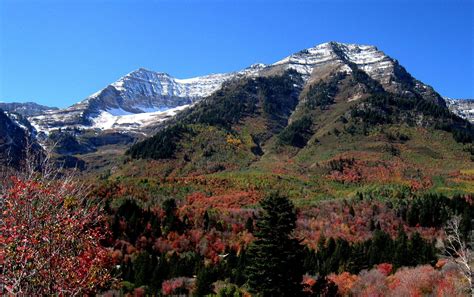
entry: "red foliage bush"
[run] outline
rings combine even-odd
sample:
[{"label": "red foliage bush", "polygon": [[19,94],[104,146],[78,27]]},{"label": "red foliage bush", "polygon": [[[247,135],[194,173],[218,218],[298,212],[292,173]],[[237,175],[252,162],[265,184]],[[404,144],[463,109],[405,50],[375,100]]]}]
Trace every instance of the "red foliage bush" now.
[{"label": "red foliage bush", "polygon": [[392,271],[393,265],[389,263],[382,263],[378,265],[377,266],[377,270],[383,274],[383,275],[388,276]]},{"label": "red foliage bush", "polygon": [[192,286],[194,282],[194,280],[190,278],[180,277],[179,278],[175,278],[167,280],[165,280],[162,284],[162,291],[163,295],[174,295],[187,294],[192,290]]},{"label": "red foliage bush", "polygon": [[338,285],[338,291],[341,296],[426,296],[466,296],[469,288],[456,268],[452,265],[446,265],[440,270],[428,265],[424,265],[415,267],[405,267],[398,269],[395,273],[390,275],[387,273],[391,268],[391,264],[384,263],[379,265],[374,269],[367,271],[363,271],[358,275],[352,275],[346,271],[338,275],[332,274],[327,277]]},{"label": "red foliage bush", "polygon": [[357,275],[353,275],[348,272],[344,272],[340,274],[329,274],[328,279],[335,283],[338,287],[338,292],[343,296],[347,296],[351,290],[354,285],[354,283],[358,280],[358,276]]},{"label": "red foliage bush", "polygon": [[2,196],[5,207],[2,214],[3,223],[0,227],[1,254],[4,255],[1,279],[3,294],[37,295],[64,294],[82,294],[91,292],[98,287],[105,285],[110,279],[108,268],[112,262],[108,251],[100,245],[100,240],[104,239],[104,228],[101,224],[102,216],[97,204],[92,203],[85,198],[79,186],[70,180],[48,181],[38,179],[27,180],[14,177],[10,183],[1,187],[3,191]]},{"label": "red foliage bush", "polygon": [[[304,238],[304,243],[316,250],[318,240],[322,234],[326,237],[342,238],[350,242],[358,242],[368,240],[372,235],[371,224],[379,224],[381,229],[395,238],[397,235],[399,226],[403,226],[407,233],[419,232],[425,238],[433,238],[440,235],[440,231],[433,228],[419,227],[410,227],[400,218],[397,215],[393,209],[389,208],[383,203],[379,201],[366,201],[368,200],[346,202],[342,200],[333,200],[320,202],[317,207],[306,208],[300,211],[297,223],[296,236],[299,238]],[[349,202],[352,207],[354,211],[354,215],[350,214],[349,209]]]},{"label": "red foliage bush", "polygon": [[245,206],[256,204],[260,200],[261,196],[258,192],[254,191],[240,191],[236,192],[232,192],[225,194],[212,196],[208,197],[201,193],[197,192],[190,195],[187,198],[188,205],[198,209],[216,208],[221,209],[239,209]]}]

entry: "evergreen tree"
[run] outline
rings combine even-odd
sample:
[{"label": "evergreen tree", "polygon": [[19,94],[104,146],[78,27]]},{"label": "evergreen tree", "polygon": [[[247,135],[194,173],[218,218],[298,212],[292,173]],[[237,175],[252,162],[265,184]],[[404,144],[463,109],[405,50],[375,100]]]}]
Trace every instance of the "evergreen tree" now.
[{"label": "evergreen tree", "polygon": [[209,229],[210,224],[210,220],[209,215],[207,210],[206,210],[203,217],[203,224],[204,230],[208,231]]},{"label": "evergreen tree", "polygon": [[217,280],[217,276],[215,272],[213,267],[209,267],[203,266],[198,272],[196,278],[195,289],[193,295],[196,296],[204,296],[208,294],[211,294],[213,289],[212,286],[213,282]]},{"label": "evergreen tree", "polygon": [[159,217],[155,215],[153,217],[152,215],[151,222],[152,236],[156,238],[160,237],[162,235],[161,232],[161,221]]},{"label": "evergreen tree", "polygon": [[135,274],[134,276],[135,284],[137,287],[148,284],[149,277],[150,277],[152,272],[151,261],[151,255],[147,252],[145,251],[140,253],[137,257],[134,262],[134,270]]},{"label": "evergreen tree", "polygon": [[406,254],[408,250],[408,237],[405,232],[402,226],[400,226],[399,229],[398,235],[395,241],[394,246],[395,244],[393,262],[395,269],[407,265],[408,261],[407,260],[407,256]]},{"label": "evergreen tree", "polygon": [[[228,257],[227,261],[232,268],[231,269],[231,282],[240,286],[241,286],[246,282],[245,269],[247,261],[247,253],[245,249],[242,249],[240,253],[241,254],[236,255],[233,259],[231,258]],[[231,259],[234,261],[230,263]],[[232,253],[229,255],[232,256]]]},{"label": "evergreen tree", "polygon": [[350,214],[353,218],[355,215],[355,211],[352,205],[351,204],[349,211]]},{"label": "evergreen tree", "polygon": [[260,296],[297,296],[302,294],[302,288],[301,284],[303,272],[303,249],[298,240],[291,238],[291,235],[296,226],[296,212],[292,203],[286,198],[276,193],[272,193],[261,202],[263,213],[256,223],[257,229],[255,233],[256,239],[249,248],[248,253],[248,265],[246,271],[248,278],[248,283],[250,290]]},{"label": "evergreen tree", "polygon": [[157,265],[154,267],[151,279],[151,286],[154,292],[158,293],[161,292],[162,282],[166,279],[169,274],[169,269],[168,264],[165,258],[163,256],[158,259]]},{"label": "evergreen tree", "polygon": [[253,219],[250,217],[249,217],[246,222],[245,227],[248,232],[253,233],[254,230],[253,225]]},{"label": "evergreen tree", "polygon": [[368,252],[369,262],[369,267],[379,263],[386,262],[390,261],[391,251],[391,245],[392,241],[389,235],[381,230],[377,229],[374,233]]},{"label": "evergreen tree", "polygon": [[176,231],[180,234],[182,234],[184,228],[184,224],[180,220],[178,216],[177,215],[177,208],[176,201],[173,199],[168,199],[163,202],[163,207],[165,214],[165,215],[163,222],[162,222],[165,235],[166,234],[172,231]]}]

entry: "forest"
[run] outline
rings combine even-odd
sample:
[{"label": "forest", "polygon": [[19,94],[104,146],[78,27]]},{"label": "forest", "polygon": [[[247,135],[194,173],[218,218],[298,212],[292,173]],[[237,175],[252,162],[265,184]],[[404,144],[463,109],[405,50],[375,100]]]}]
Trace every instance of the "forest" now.
[{"label": "forest", "polygon": [[[284,193],[272,191],[260,197],[255,193],[237,193],[211,197],[199,192],[188,195],[185,200],[155,197],[159,204],[132,198],[118,187],[100,187],[85,195],[84,187],[66,175],[54,182],[48,174],[31,173],[5,179],[2,189],[3,202],[10,207],[5,213],[2,228],[3,253],[2,278],[5,292],[21,294],[61,292],[65,294],[113,294],[167,296],[185,295],[205,296],[381,296],[390,291],[390,296],[410,296],[430,294],[445,296],[467,296],[472,275],[470,242],[472,238],[473,195],[466,195],[416,194],[406,199],[375,198],[361,193],[352,199],[322,201],[313,207],[298,208]],[[463,259],[467,259],[467,268],[463,266]]]}]

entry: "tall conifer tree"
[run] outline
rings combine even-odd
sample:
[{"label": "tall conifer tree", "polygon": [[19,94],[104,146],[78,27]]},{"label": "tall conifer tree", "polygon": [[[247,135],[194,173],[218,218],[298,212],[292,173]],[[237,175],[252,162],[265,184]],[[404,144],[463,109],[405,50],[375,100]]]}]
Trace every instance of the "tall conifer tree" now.
[{"label": "tall conifer tree", "polygon": [[291,201],[277,193],[272,193],[261,202],[261,206],[263,211],[256,224],[257,228],[255,233],[256,239],[253,244],[249,247],[248,254],[248,264],[246,269],[250,290],[260,296],[298,296],[302,294],[302,288],[301,284],[303,272],[303,249],[298,240],[291,237],[292,233],[296,226],[296,211]]}]

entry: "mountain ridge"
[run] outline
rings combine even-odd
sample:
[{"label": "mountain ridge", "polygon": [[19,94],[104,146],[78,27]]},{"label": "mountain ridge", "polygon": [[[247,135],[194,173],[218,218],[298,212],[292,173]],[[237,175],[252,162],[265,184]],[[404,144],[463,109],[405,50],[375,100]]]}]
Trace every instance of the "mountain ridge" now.
[{"label": "mountain ridge", "polygon": [[32,116],[39,115],[49,110],[55,110],[59,109],[56,107],[52,107],[43,105],[33,102],[0,102],[0,109],[4,110],[4,111],[16,113],[26,117]]},{"label": "mountain ridge", "polygon": [[[100,151],[102,146],[116,145],[123,150],[133,143],[147,138],[196,109],[196,105],[221,92],[227,87],[240,81],[281,76],[291,70],[301,77],[300,90],[302,103],[294,106],[297,110],[284,116],[289,133],[296,127],[292,123],[302,124],[301,120],[305,117],[326,119],[312,122],[312,129],[319,129],[317,133],[320,137],[332,127],[334,119],[347,116],[347,108],[377,93],[388,93],[402,101],[432,104],[444,110],[446,106],[444,99],[431,87],[415,79],[398,62],[381,51],[376,46],[327,42],[292,54],[272,64],[254,64],[242,70],[228,73],[208,75],[185,79],[176,78],[166,73],[140,68],[129,73],[78,103],[64,109],[48,110],[28,117],[40,142],[47,146],[54,144],[59,147],[55,150],[62,155],[88,154]],[[321,112],[335,103],[345,107],[338,112]],[[302,146],[310,139],[303,135],[291,140]],[[305,116],[307,104],[315,105],[319,111],[313,110]],[[252,145],[258,151],[263,143],[259,140]],[[408,116],[404,114],[405,120],[411,120]],[[425,121],[421,115],[417,120]],[[262,135],[266,133],[260,128]]]},{"label": "mountain ridge", "polygon": [[[31,117],[32,124],[40,131],[46,132],[60,128],[104,128],[94,124],[94,119],[106,112],[113,116],[117,116],[126,114],[155,113],[180,106],[192,104],[200,99],[208,96],[221,87],[223,82],[240,77],[262,75],[269,75],[289,69],[293,69],[302,74],[303,80],[310,79],[314,70],[323,71],[330,64],[337,67],[343,72],[350,72],[352,66],[367,73],[389,91],[396,92],[406,92],[406,88],[401,88],[402,83],[410,85],[410,92],[432,97],[439,104],[445,104],[441,97],[430,87],[416,80],[395,60],[386,55],[375,46],[327,42],[298,52],[269,65],[261,64],[254,64],[242,70],[234,72],[208,75],[185,79],[176,78],[166,73],[152,71],[144,68],[140,68],[127,74],[103,89],[91,95],[82,101],[67,108],[50,112],[44,116]],[[150,121],[160,121],[159,114],[151,115]],[[126,126],[121,130],[127,130]]]}]

